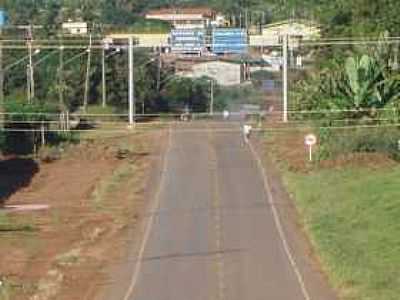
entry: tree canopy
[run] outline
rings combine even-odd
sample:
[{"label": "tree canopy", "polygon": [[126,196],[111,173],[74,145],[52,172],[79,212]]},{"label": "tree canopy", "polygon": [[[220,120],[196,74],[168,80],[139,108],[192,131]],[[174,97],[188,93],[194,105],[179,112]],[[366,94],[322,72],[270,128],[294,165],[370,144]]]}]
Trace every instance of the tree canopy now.
[{"label": "tree canopy", "polygon": [[151,0],[147,1],[137,0],[17,0],[3,0],[3,6],[9,13],[11,17],[11,22],[20,24],[37,23],[56,24],[71,18],[79,18],[95,22],[109,24],[131,24],[140,19],[144,12],[151,8],[169,6],[208,5],[224,13],[237,15],[248,13],[250,17],[260,13],[267,13],[271,20],[279,20],[293,17],[310,19],[320,22],[331,35],[359,35],[372,34],[384,31],[388,31],[393,35],[399,34],[400,22],[398,17],[400,10],[397,0],[334,0],[244,0]]}]

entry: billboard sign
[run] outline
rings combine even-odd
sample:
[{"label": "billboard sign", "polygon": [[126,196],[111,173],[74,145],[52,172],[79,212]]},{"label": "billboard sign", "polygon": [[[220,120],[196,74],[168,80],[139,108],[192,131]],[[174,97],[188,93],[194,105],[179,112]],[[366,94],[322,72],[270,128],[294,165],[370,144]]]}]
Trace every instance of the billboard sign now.
[{"label": "billboard sign", "polygon": [[212,51],[217,54],[242,54],[247,53],[248,47],[248,38],[247,33],[245,29],[235,28],[217,28],[213,30],[212,43]]}]

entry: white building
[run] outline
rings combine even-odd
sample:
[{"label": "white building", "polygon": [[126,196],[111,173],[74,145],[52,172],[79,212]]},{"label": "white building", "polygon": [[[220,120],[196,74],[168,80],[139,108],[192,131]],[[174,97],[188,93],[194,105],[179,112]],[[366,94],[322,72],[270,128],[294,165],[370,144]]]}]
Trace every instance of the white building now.
[{"label": "white building", "polygon": [[242,69],[240,64],[231,63],[218,61],[212,61],[210,62],[206,62],[193,65],[192,70],[187,72],[183,72],[176,75],[185,77],[194,78],[200,78],[206,76],[214,79],[219,85],[226,86],[232,86],[237,85],[241,83],[241,75]]},{"label": "white building", "polygon": [[209,27],[216,19],[216,12],[209,8],[197,7],[192,8],[177,8],[153,10],[146,14],[146,19],[159,20],[165,21],[170,23],[176,29],[203,29]]},{"label": "white building", "polygon": [[211,25],[214,27],[227,27],[229,26],[229,22],[224,15],[220,14],[217,14],[214,21],[211,22]]},{"label": "white building", "polygon": [[129,33],[116,33],[106,36],[109,38],[113,40],[128,40],[129,38],[133,38],[137,44],[137,47],[146,48],[165,48],[169,47],[169,34],[149,34]]},{"label": "white building", "polygon": [[88,24],[85,22],[67,22],[62,24],[62,28],[65,34],[76,35],[87,35],[88,33]]},{"label": "white building", "polygon": [[262,29],[262,33],[259,35],[250,35],[250,46],[270,46],[279,45],[282,41],[285,36],[289,36],[290,40],[289,39],[290,44],[295,47],[298,42],[302,40],[314,40],[320,38],[321,34],[321,30],[319,25],[308,21],[300,20],[287,20],[289,21],[284,21],[267,25]]}]

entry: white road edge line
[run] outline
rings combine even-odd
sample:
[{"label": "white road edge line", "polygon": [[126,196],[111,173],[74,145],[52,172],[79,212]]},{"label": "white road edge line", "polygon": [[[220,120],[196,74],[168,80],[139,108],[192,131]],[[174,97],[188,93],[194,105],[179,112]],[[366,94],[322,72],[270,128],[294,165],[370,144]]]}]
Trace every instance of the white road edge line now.
[{"label": "white road edge line", "polygon": [[301,289],[305,300],[312,300],[307,289],[304,279],[302,275],[295,259],[290,249],[286,235],[283,229],[282,222],[279,214],[277,209],[274,204],[274,200],[272,192],[269,183],[268,177],[261,159],[251,143],[249,143],[249,147],[257,163],[263,177],[264,186],[267,193],[269,203],[273,214],[274,220],[276,226],[281,240],[288,259],[291,265],[296,276]]},{"label": "white road edge line", "polygon": [[134,289],[137,283],[141,269],[142,261],[146,247],[154,222],[155,212],[157,207],[159,207],[160,202],[160,198],[161,192],[165,183],[165,179],[166,175],[168,158],[170,152],[172,141],[172,131],[170,126],[168,130],[168,136],[169,134],[168,140],[167,149],[165,154],[162,168],[162,172],[159,187],[155,196],[154,202],[150,212],[150,217],[147,224],[144,237],[141,245],[136,265],[134,267],[133,275],[130,282],[131,282],[123,300],[128,300],[133,295]]}]

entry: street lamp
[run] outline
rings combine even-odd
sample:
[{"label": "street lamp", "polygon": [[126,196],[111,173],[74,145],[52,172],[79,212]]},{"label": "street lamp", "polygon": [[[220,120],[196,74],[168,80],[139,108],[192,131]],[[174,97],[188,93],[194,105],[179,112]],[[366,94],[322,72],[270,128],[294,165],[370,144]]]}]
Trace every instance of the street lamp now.
[{"label": "street lamp", "polygon": [[[27,55],[22,58],[11,64],[3,68],[5,69],[2,70],[7,71],[8,71],[20,64],[26,60],[31,56]],[[34,53],[34,55],[36,55],[40,53],[41,51],[40,49],[36,49]]]},{"label": "street lamp", "polygon": [[87,48],[83,51],[75,55],[69,59],[65,61],[63,59],[63,54],[64,48],[62,45],[60,48],[60,63],[58,71],[59,75],[59,90],[60,88],[59,96],[60,100],[59,98],[60,105],[63,105],[64,100],[62,88],[63,78],[63,71],[65,66],[70,64],[81,57],[88,54],[91,51],[89,50],[91,49]]},{"label": "street lamp", "polygon": [[29,63],[27,66],[27,93],[29,104],[34,96],[34,90],[33,75],[33,71],[32,56],[38,54],[42,51],[40,49],[36,49],[34,52],[29,54],[25,56],[13,63],[7,66],[2,71],[6,72],[17,66],[25,61],[29,59]]},{"label": "street lamp", "polygon": [[[154,62],[155,60],[156,62],[156,58],[152,58],[148,60],[142,63],[142,64],[137,66],[137,69],[140,69]],[[145,112],[145,103],[143,99],[142,104],[142,113],[144,116]]]},{"label": "street lamp", "polygon": [[107,99],[106,80],[106,70],[105,63],[106,59],[121,53],[122,51],[121,47],[116,47],[113,52],[107,55],[106,54],[106,50],[110,50],[111,46],[110,41],[104,39],[104,43],[102,51],[102,107],[106,107],[107,103]]},{"label": "street lamp", "polygon": [[44,56],[33,64],[33,66],[36,66],[40,64],[45,61],[53,55],[59,51],[55,50],[51,52]]}]

